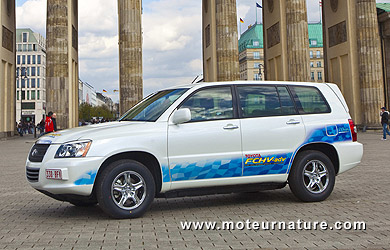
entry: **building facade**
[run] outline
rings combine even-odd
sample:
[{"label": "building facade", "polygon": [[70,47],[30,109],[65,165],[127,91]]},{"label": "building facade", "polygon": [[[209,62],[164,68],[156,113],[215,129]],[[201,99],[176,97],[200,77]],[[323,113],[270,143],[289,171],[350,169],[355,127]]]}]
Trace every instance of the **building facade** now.
[{"label": "building facade", "polygon": [[[263,28],[263,24],[256,24],[248,27],[248,29],[241,36],[239,40],[239,52],[240,74],[240,80],[265,80],[264,67],[264,51]],[[308,23],[309,41],[310,73],[310,80],[313,82],[324,82],[324,67],[323,46],[322,23]]]},{"label": "building facade", "polygon": [[36,124],[42,120],[46,112],[46,39],[41,34],[34,32],[30,29],[17,29],[16,32],[16,110],[16,117],[17,121],[33,122]]},{"label": "building facade", "polygon": [[93,86],[86,82],[84,82],[80,80],[79,82],[79,86],[81,81],[82,87],[78,87],[82,89],[82,95],[79,96],[82,97],[81,102],[81,103],[85,103],[89,104],[93,106],[98,106],[96,92]]},{"label": "building facade", "polygon": [[114,111],[114,104],[111,98],[106,96],[101,93],[96,93],[97,97],[97,106],[106,106],[110,111]]}]

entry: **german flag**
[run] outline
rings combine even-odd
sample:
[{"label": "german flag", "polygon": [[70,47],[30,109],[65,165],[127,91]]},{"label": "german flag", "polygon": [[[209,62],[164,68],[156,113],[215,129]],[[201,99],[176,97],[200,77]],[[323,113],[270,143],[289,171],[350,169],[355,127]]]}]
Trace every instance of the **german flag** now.
[{"label": "german flag", "polygon": [[240,17],[240,22],[243,23],[244,23],[244,20],[241,18]]}]

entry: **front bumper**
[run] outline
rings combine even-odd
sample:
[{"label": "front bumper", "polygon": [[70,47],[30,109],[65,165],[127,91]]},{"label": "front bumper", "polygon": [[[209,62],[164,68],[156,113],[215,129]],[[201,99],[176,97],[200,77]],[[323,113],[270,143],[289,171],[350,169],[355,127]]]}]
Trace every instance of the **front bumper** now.
[{"label": "front bumper", "polygon": [[[28,181],[33,188],[53,194],[57,195],[60,194],[66,194],[86,196],[90,196],[92,193],[93,187],[99,167],[100,167],[104,160],[104,157],[67,158],[65,159],[55,159],[54,156],[59,146],[60,145],[51,145],[44,157],[42,162],[32,162],[27,159],[26,166],[26,170],[34,169],[38,177],[37,180],[31,180],[31,178],[27,178]],[[63,174],[63,180],[46,179],[46,169],[56,170],[60,169]],[[27,171],[27,174],[32,172]]]}]

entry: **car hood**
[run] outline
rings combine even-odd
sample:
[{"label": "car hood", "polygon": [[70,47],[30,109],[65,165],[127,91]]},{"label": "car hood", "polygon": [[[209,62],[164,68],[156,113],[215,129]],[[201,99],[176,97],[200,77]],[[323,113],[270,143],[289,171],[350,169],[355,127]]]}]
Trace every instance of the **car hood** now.
[{"label": "car hood", "polygon": [[84,126],[60,131],[56,132],[50,133],[40,138],[37,142],[39,144],[59,144],[68,142],[73,141],[86,139],[93,139],[96,135],[109,134],[116,133],[113,131],[117,130],[120,134],[121,127],[130,126],[135,129],[145,124],[145,122],[121,122],[113,122]]}]

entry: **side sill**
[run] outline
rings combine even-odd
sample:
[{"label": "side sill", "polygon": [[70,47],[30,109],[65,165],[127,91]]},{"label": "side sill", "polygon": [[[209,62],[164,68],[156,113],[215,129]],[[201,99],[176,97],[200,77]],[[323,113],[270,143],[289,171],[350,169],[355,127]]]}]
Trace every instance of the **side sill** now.
[{"label": "side sill", "polygon": [[270,190],[281,189],[286,186],[287,182],[280,183],[272,182],[267,183],[246,184],[238,185],[231,185],[223,186],[207,187],[199,188],[181,189],[177,190],[169,191],[165,193],[161,193],[156,196],[158,198],[169,198],[182,197],[199,196],[215,194],[225,194],[245,192],[252,192]]}]

